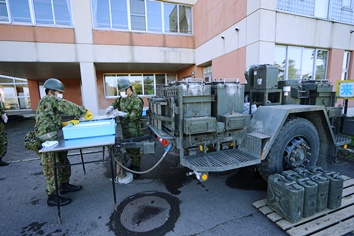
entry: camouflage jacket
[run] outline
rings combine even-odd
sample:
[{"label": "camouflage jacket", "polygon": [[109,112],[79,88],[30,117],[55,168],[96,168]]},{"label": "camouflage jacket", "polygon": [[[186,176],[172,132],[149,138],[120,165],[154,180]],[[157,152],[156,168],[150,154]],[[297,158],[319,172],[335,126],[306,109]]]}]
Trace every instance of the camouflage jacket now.
[{"label": "camouflage jacket", "polygon": [[134,93],[129,97],[125,98],[118,98],[111,104],[114,108],[119,110],[120,111],[125,112],[128,114],[124,117],[119,117],[120,123],[122,128],[122,132],[123,138],[128,138],[141,136],[143,135],[141,125],[141,121],[140,119],[142,115],[143,103],[142,99],[139,97]]},{"label": "camouflage jacket", "polygon": [[128,113],[125,117],[120,120],[133,122],[140,120],[141,116],[142,116],[143,102],[141,98],[134,93],[129,97],[125,98],[118,97],[112,104],[112,106],[120,111]]},{"label": "camouflage jacket", "polygon": [[60,98],[58,98],[52,95],[47,95],[41,99],[36,110],[35,121],[36,119],[35,128],[36,136],[40,136],[53,131],[58,131],[62,126],[62,120],[61,115],[76,116],[80,116],[84,115],[86,111],[85,108],[67,100]]}]

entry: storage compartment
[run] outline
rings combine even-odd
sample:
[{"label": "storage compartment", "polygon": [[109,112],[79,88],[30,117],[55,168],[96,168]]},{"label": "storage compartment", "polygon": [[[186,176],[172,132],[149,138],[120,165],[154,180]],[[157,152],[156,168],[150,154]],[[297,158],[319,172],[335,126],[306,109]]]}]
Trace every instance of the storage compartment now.
[{"label": "storage compartment", "polygon": [[229,114],[225,115],[221,115],[219,120],[225,123],[225,130],[232,130],[241,129],[248,126],[250,122],[250,115],[234,114]]},{"label": "storage compartment", "polygon": [[63,134],[64,139],[69,139],[84,138],[100,136],[111,135],[115,135],[115,127],[116,125],[115,120],[112,119],[110,120],[88,121],[82,122],[76,125],[68,125],[62,128]]},{"label": "storage compartment", "polygon": [[214,117],[196,117],[194,118],[187,118],[183,119],[184,127],[184,133],[188,135],[191,134],[197,134],[202,133],[215,132],[216,130],[216,118]]},{"label": "storage compartment", "polygon": [[212,116],[217,117],[221,115],[237,113],[243,113],[244,99],[244,85],[239,84],[234,82],[213,82],[212,89],[212,93],[215,97],[215,102],[211,103],[212,111]]}]

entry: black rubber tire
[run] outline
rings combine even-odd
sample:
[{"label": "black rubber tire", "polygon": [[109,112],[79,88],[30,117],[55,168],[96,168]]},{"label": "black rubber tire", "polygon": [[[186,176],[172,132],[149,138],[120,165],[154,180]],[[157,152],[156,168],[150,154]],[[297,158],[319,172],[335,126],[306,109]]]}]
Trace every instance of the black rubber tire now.
[{"label": "black rubber tire", "polygon": [[320,142],[319,137],[317,130],[313,124],[309,120],[301,118],[290,118],[284,125],[281,129],[273,144],[267,157],[258,165],[258,169],[261,176],[267,181],[269,175],[276,173],[282,174],[281,173],[286,170],[292,169],[294,167],[289,167],[285,160],[286,148],[290,145],[293,140],[301,139],[305,141],[308,147],[311,154],[308,158],[308,163],[304,162],[304,167],[315,166],[319,155]]}]

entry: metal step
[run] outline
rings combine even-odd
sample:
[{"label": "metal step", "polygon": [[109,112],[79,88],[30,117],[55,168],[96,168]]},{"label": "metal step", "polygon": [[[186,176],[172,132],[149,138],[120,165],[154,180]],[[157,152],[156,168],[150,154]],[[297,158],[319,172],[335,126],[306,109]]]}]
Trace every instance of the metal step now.
[{"label": "metal step", "polygon": [[336,146],[338,146],[343,145],[351,143],[351,139],[350,136],[345,135],[341,134],[337,134],[336,136],[335,134]]},{"label": "metal step", "polygon": [[227,150],[216,152],[211,152],[211,153],[188,156],[182,159],[181,164],[186,167],[190,168],[192,170],[209,172],[217,172],[230,170],[253,165],[258,164],[262,161],[257,157],[253,156],[237,149],[230,149],[232,150]]}]

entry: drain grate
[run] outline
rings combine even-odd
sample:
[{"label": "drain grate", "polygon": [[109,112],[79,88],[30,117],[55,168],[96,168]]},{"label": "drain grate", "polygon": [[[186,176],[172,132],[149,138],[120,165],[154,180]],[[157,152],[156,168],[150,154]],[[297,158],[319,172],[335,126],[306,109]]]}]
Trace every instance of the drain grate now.
[{"label": "drain grate", "polygon": [[174,229],[174,225],[180,214],[179,207],[179,200],[175,197],[165,193],[157,192],[146,192],[137,194],[126,199],[120,204],[115,212],[111,216],[109,225],[116,235],[162,235]]}]

